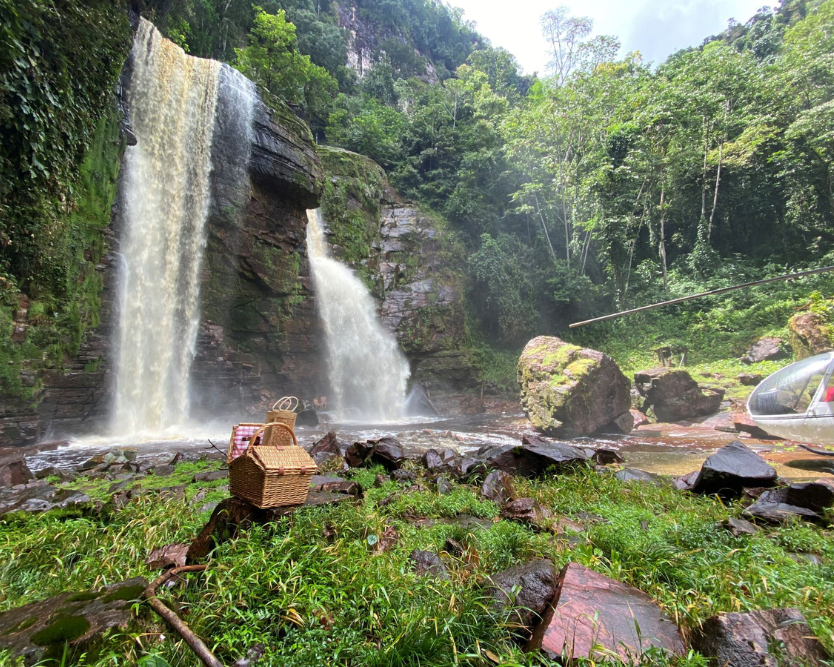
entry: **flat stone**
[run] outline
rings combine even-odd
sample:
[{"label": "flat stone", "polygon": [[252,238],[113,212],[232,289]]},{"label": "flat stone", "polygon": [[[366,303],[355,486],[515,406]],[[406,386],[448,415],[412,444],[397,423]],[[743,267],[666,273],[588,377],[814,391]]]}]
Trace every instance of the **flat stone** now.
[{"label": "flat stone", "polygon": [[326,491],[314,491],[310,490],[304,505],[299,505],[264,509],[258,508],[239,498],[232,497],[224,499],[215,508],[209,520],[189,547],[187,554],[187,563],[203,559],[218,545],[235,538],[241,529],[245,530],[253,524],[264,524],[271,523],[301,508],[333,504],[355,499],[351,495]]},{"label": "flat stone", "polygon": [[160,477],[168,477],[173,474],[176,470],[175,465],[166,464],[153,467],[153,475]]},{"label": "flat stone", "polygon": [[223,469],[221,470],[209,471],[195,474],[192,479],[193,482],[211,482],[229,478],[229,473],[228,469]]},{"label": "flat stone", "polygon": [[638,469],[630,468],[626,468],[615,473],[615,477],[621,481],[626,483],[637,482],[651,483],[657,485],[662,483],[660,479],[657,475]]},{"label": "flat stone", "polygon": [[716,665],[732,667],[778,667],[790,665],[810,667],[821,666],[828,657],[824,648],[814,635],[803,616],[796,608],[754,611],[746,613],[722,613],[705,621],[700,632],[693,637],[693,647],[705,656],[714,659]]},{"label": "flat stone", "polygon": [[737,537],[743,534],[749,534],[751,535],[760,532],[760,529],[754,524],[743,519],[735,518],[729,518],[724,523],[725,527],[736,537]]},{"label": "flat stone", "polygon": [[149,567],[163,569],[169,567],[177,567],[185,565],[189,544],[181,543],[173,543],[153,550],[149,555],[145,562]]},{"label": "flat stone", "polygon": [[587,454],[579,448],[559,442],[549,442],[535,436],[525,436],[521,446],[508,445],[486,446],[478,451],[477,458],[482,461],[487,469],[495,469],[516,475],[531,477],[541,476],[548,470],[562,472],[586,463],[590,460]]},{"label": "flat stone", "polygon": [[675,655],[683,655],[685,646],[678,628],[646,593],[574,563],[570,563],[560,572],[556,593],[541,622],[536,628],[525,650],[541,650],[549,659],[556,659],[567,653],[574,658],[604,658],[606,654],[617,655],[627,664],[632,664],[652,645]]},{"label": "flat stone", "polygon": [[401,482],[411,482],[415,481],[417,477],[415,473],[412,471],[401,469],[399,469],[392,472],[392,476],[396,481]]},{"label": "flat stone", "polygon": [[515,499],[516,494],[513,482],[513,476],[508,473],[501,470],[496,470],[489,473],[484,481],[481,490],[481,496],[499,505],[503,505]]},{"label": "flat stone", "polygon": [[776,483],[777,471],[762,458],[739,441],[735,441],[715,452],[705,461],[691,491],[698,493],[716,494],[727,496],[738,495],[744,487],[769,487]]},{"label": "flat stone", "polygon": [[449,576],[445,565],[437,554],[430,551],[414,550],[409,556],[413,569],[418,576],[430,576],[441,579],[448,580]]},{"label": "flat stone", "polygon": [[111,628],[126,629],[132,617],[131,608],[149,582],[145,578],[137,577],[87,593],[65,592],[53,597],[16,608],[0,614],[0,649],[7,649],[13,657],[21,657],[27,666],[45,659],[60,660],[66,642],[72,647],[71,654],[80,653],[90,647],[101,634]]},{"label": "flat stone", "polygon": [[557,592],[557,573],[552,563],[548,560],[536,560],[504,570],[490,577],[492,586],[487,593],[493,598],[493,606],[498,610],[513,609],[509,620],[529,631],[539,623],[548,605]]}]

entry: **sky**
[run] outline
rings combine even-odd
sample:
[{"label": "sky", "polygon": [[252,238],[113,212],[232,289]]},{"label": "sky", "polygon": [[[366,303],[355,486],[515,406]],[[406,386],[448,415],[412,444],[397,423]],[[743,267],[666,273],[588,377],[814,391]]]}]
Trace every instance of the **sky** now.
[{"label": "sky", "polygon": [[660,63],[670,54],[682,48],[699,45],[705,37],[719,33],[727,27],[727,22],[731,17],[744,24],[761,6],[769,4],[766,0],[492,0],[449,0],[449,4],[465,10],[464,19],[474,21],[479,32],[489,39],[494,46],[504,48],[514,54],[526,73],[544,72],[546,61],[546,47],[539,25],[539,18],[545,12],[562,4],[567,5],[574,16],[590,16],[594,22],[594,34],[616,35],[622,43],[621,57],[630,51],[639,51],[646,62]]}]

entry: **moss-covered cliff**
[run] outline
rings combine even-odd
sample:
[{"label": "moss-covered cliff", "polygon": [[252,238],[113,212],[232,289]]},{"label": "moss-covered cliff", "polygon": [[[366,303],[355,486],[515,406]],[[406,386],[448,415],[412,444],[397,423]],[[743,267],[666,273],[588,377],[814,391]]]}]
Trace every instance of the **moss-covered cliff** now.
[{"label": "moss-covered cliff", "polygon": [[380,313],[385,324],[393,331],[411,361],[415,378],[455,387],[469,386],[478,382],[474,355],[470,352],[465,303],[465,276],[460,260],[465,254],[460,241],[441,217],[426,209],[404,201],[389,184],[381,168],[369,158],[342,149],[319,146],[318,151],[325,173],[325,187],[321,203],[327,227],[328,239],[336,255],[352,266],[364,280],[380,303]]}]

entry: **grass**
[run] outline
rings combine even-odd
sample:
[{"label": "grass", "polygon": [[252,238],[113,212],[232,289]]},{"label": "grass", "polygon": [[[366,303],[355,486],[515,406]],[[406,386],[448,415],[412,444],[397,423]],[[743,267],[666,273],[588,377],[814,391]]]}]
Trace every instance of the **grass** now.
[{"label": "grass", "polygon": [[[794,524],[735,539],[719,523],[741,513],[741,507],[681,493],[667,486],[622,483],[611,475],[587,471],[535,481],[517,480],[518,493],[533,496],[561,516],[573,516],[587,527],[573,539],[539,532],[498,518],[498,507],[480,498],[477,486],[455,485],[451,494],[438,495],[425,479],[426,491],[407,493],[393,480],[374,488],[376,470],[355,472],[367,491],[361,503],[301,510],[271,526],[258,526],[214,550],[207,573],[168,593],[190,625],[228,665],[246,654],[249,647],[261,642],[267,649],[260,665],[542,665],[542,657],[523,653],[513,641],[506,617],[493,611],[485,591],[488,575],[536,557],[550,558],[558,568],[573,560],[646,591],[688,631],[716,612],[797,605],[830,651],[834,646],[834,545],[830,533],[816,526]],[[152,548],[192,538],[209,516],[196,505],[147,495],[112,513],[54,512],[32,517],[11,516],[0,522],[0,610],[69,590],[83,591],[139,575],[156,576],[143,562]],[[76,664],[115,665],[157,655],[173,666],[196,664],[192,655],[147,608],[139,607],[139,622],[127,632],[111,632],[95,654],[70,656]],[[440,552],[451,576],[448,581],[414,576],[407,557],[414,548]],[[387,554],[378,554],[368,536],[378,536],[393,527],[399,539]],[[646,654],[643,665],[705,665],[699,655],[672,660]],[[191,477],[198,466],[184,463],[165,483],[169,486]],[[462,542],[468,551],[459,559],[443,552],[447,537]],[[792,552],[816,553],[824,565],[793,561]],[[478,517],[485,528],[453,521],[462,514]],[[207,484],[189,484],[190,497]],[[590,514],[605,519],[597,524],[587,519]],[[416,517],[434,520],[415,524]]]}]

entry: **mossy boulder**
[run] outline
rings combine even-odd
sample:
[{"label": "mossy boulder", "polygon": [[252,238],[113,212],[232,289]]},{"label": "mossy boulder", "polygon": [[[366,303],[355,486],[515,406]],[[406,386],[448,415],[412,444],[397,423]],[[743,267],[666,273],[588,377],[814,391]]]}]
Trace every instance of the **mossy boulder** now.
[{"label": "mossy boulder", "polygon": [[617,422],[617,430],[630,430],[628,415],[630,406],[630,383],[614,361],[602,352],[573,345],[554,337],[539,336],[527,343],[518,362],[517,372],[521,390],[522,407],[535,428],[544,433],[561,436],[588,435]]},{"label": "mossy boulder", "polygon": [[788,323],[789,339],[796,360],[802,359],[833,350],[831,328],[822,315],[814,312],[802,312],[791,317]]}]

